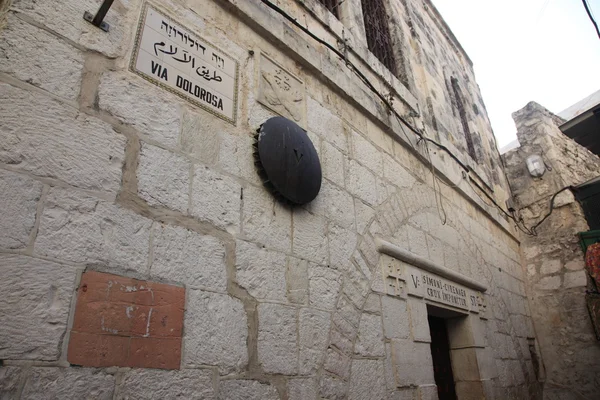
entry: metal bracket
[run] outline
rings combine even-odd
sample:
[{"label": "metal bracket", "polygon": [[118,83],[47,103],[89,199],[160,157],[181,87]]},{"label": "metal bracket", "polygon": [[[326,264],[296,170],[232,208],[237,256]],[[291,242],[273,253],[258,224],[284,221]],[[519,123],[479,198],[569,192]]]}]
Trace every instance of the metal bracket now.
[{"label": "metal bracket", "polygon": [[113,4],[114,0],[104,0],[98,11],[95,16],[88,11],[85,12],[83,18],[87,21],[106,32],[108,32],[110,28],[109,24],[103,21],[106,15]]}]

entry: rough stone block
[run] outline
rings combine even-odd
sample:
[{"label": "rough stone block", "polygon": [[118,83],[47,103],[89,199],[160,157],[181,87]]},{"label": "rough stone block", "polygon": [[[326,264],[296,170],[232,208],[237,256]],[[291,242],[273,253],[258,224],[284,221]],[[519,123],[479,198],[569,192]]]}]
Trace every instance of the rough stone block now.
[{"label": "rough stone block", "polygon": [[326,267],[310,263],[308,271],[309,285],[309,300],[311,306],[323,309],[330,310],[335,308],[342,281],[341,276],[339,271]]},{"label": "rough stone block", "polygon": [[342,400],[347,398],[348,384],[340,378],[325,374],[324,373],[320,380],[319,385],[319,394],[320,398],[324,399],[335,400]]},{"label": "rough stone block", "polygon": [[369,206],[364,203],[358,199],[353,200],[355,204],[356,226],[357,231],[360,235],[364,233],[367,227],[372,220],[376,212]]},{"label": "rough stone block", "polygon": [[411,328],[413,340],[420,342],[429,342],[431,341],[426,303],[420,300],[409,298],[408,303],[410,311],[411,321]]},{"label": "rough stone block", "polygon": [[324,214],[327,218],[345,228],[352,230],[355,228],[355,223],[354,200],[349,193],[334,186],[325,181],[322,186],[318,199],[323,203]]},{"label": "rough stone block", "polygon": [[215,399],[216,395],[212,381],[212,371],[199,369],[176,371],[165,371],[142,369],[133,369],[125,374],[118,388],[116,399],[121,400],[125,400],[135,398],[148,398],[173,399],[188,398]]},{"label": "rough stone block", "polygon": [[560,259],[554,259],[552,260],[545,260],[541,263],[540,272],[542,275],[546,275],[555,273],[559,272],[562,268],[562,263]]},{"label": "rough stone block", "polygon": [[220,137],[219,133],[229,128],[228,123],[208,113],[202,111],[196,112],[185,111],[183,115],[182,124],[182,130],[180,140],[180,145],[183,152],[207,165],[212,166],[216,164],[218,159],[220,146]]},{"label": "rough stone block", "polygon": [[311,374],[316,372],[323,358],[326,349],[331,322],[330,314],[325,312],[306,308],[302,308],[299,313],[299,331],[300,365],[300,374]]},{"label": "rough stone block", "polygon": [[68,99],[75,99],[79,94],[84,59],[82,53],[54,36],[21,20],[12,14],[8,14],[8,22],[3,32],[3,40],[0,44],[0,71],[13,76],[18,79],[39,87],[60,97]]},{"label": "rough stone block", "polygon": [[286,273],[287,298],[291,303],[302,304],[306,304],[308,301],[308,261],[299,259],[292,257],[288,257]]},{"label": "rough stone block", "polygon": [[35,223],[37,205],[42,193],[43,185],[38,182],[20,175],[5,171],[0,171],[0,204],[2,204],[0,211],[0,249],[21,249],[27,247],[30,235]]},{"label": "rough stone block", "polygon": [[383,329],[381,316],[363,313],[359,325],[358,335],[355,346],[355,353],[361,356],[368,357],[383,357],[385,354],[385,350],[383,340]]},{"label": "rough stone block", "polygon": [[383,175],[388,181],[397,186],[401,188],[410,188],[415,182],[415,178],[407,172],[408,171],[398,163],[390,156],[384,154],[383,159]]},{"label": "rough stone block", "polygon": [[347,151],[347,139],[341,119],[322,106],[316,101],[309,96],[307,99],[307,104],[308,130],[317,134],[343,151]]},{"label": "rough stone block", "polygon": [[538,283],[534,286],[538,289],[543,290],[555,290],[561,287],[561,277],[559,276],[548,276],[540,279]]},{"label": "rough stone block", "polygon": [[409,337],[410,332],[410,328],[407,322],[409,317],[408,314],[406,301],[388,296],[382,296],[382,302],[383,324],[385,337],[389,339],[404,339]]},{"label": "rough stone block", "polygon": [[14,367],[0,367],[0,398],[8,400],[18,398],[18,393],[20,385],[19,383],[22,375],[21,369]]},{"label": "rough stone block", "polygon": [[34,253],[48,257],[79,263],[102,263],[112,266],[143,272],[147,271],[148,255],[151,221],[135,213],[103,200],[98,199],[82,193],[53,187],[48,194],[41,219],[40,226],[34,248]]},{"label": "rough stone block", "polygon": [[188,211],[190,176],[190,171],[191,165],[189,161],[173,152],[143,143],[137,172],[138,182],[138,193],[141,198],[147,201],[149,205],[153,206],[164,207],[184,213]]},{"label": "rough stone block", "polygon": [[575,271],[583,269],[585,266],[585,262],[581,260],[574,260],[570,261],[565,264],[565,268],[570,271]]},{"label": "rough stone block", "polygon": [[585,287],[587,284],[587,275],[585,270],[581,270],[574,272],[568,272],[564,274],[564,288]]},{"label": "rough stone block", "polygon": [[176,148],[181,127],[182,112],[176,96],[145,81],[134,77],[130,74],[110,73],[102,77],[99,89],[99,105],[100,109],[107,111],[122,122],[138,130],[143,136],[160,143],[171,148]]},{"label": "rough stone block", "polygon": [[330,255],[330,265],[335,268],[340,268],[351,263],[351,258],[357,244],[358,239],[356,234],[352,231],[343,228],[333,223],[330,223],[328,232]]},{"label": "rough stone block", "polygon": [[184,307],[185,307],[185,289],[181,287],[134,279],[92,271],[88,271],[82,275],[78,293],[72,329],[70,335],[68,354],[68,361],[73,364],[91,367],[117,366],[151,368],[178,369],[180,365]]},{"label": "rough stone block", "polygon": [[382,152],[358,133],[352,130],[352,158],[368,168],[379,176],[383,176],[383,161]]},{"label": "rough stone block", "polygon": [[324,141],[322,146],[323,150],[322,155],[320,160],[322,165],[323,176],[343,188],[345,184],[344,177],[344,163],[346,162],[345,157],[342,152],[341,152],[332,145]]},{"label": "rough stone block", "polygon": [[152,276],[184,283],[192,287],[202,287],[219,291],[226,291],[227,281],[225,259],[225,245],[218,239],[211,236],[204,236],[181,227],[158,225],[154,227],[153,249],[153,259],[150,272]]},{"label": "rough stone block", "polygon": [[185,366],[202,365],[215,365],[224,370],[239,370],[246,365],[248,358],[246,343],[248,334],[247,319],[243,304],[238,300],[225,295],[195,290],[188,290],[188,302],[185,316],[184,357]]},{"label": "rough stone block", "polygon": [[454,375],[455,381],[471,381],[480,380],[479,368],[477,356],[476,352],[476,348],[463,348],[461,349],[454,349],[450,351],[451,354],[452,368]]},{"label": "rough stone block", "polygon": [[347,168],[346,174],[347,180],[347,187],[350,192],[357,197],[370,205],[378,205],[377,179],[370,171],[360,165],[355,160],[351,160],[346,164]]},{"label": "rough stone block", "polygon": [[370,293],[367,299],[367,300],[364,305],[363,310],[363,311],[373,313],[380,315],[381,313],[381,307],[380,296],[374,293]]},{"label": "rough stone block", "polygon": [[77,272],[72,267],[24,256],[3,254],[0,257],[0,289],[3,294],[0,304],[0,341],[2,345],[0,349],[0,359],[57,360],[60,354],[60,346],[66,330],[70,303]]},{"label": "rough stone block", "polygon": [[241,136],[222,134],[218,160],[218,166],[227,173],[234,175],[256,185],[261,185],[261,181],[254,164],[253,147],[254,139],[249,136]]},{"label": "rough stone block", "polygon": [[317,384],[314,378],[309,378],[305,379],[299,378],[301,379],[292,379],[288,380],[288,400],[301,400],[316,399],[317,393]]},{"label": "rough stone block", "polygon": [[380,399],[382,400],[387,398],[384,367],[382,360],[376,360],[356,359],[352,361],[349,394],[348,400],[359,400],[368,399],[375,400]]},{"label": "rough stone block", "polygon": [[274,304],[263,303],[258,306],[259,329],[258,332],[258,358],[265,372],[287,375],[292,375],[297,373],[298,356],[297,355],[297,329],[296,310],[290,307]]},{"label": "rough stone block", "polygon": [[223,380],[220,385],[218,400],[279,400],[279,396],[276,388],[268,384],[265,384],[250,380]]},{"label": "rough stone block", "polygon": [[272,195],[263,188],[258,188],[251,186],[244,188],[243,201],[243,229],[244,237],[251,241],[255,241],[275,250],[286,252],[291,252],[291,226],[292,214],[291,210],[275,201]]},{"label": "rough stone block", "polygon": [[236,241],[236,270],[237,282],[243,287],[247,289],[250,295],[260,300],[267,299],[271,300],[286,301],[286,269],[287,259],[284,254],[264,249],[255,244],[242,241]]},{"label": "rough stone block", "polygon": [[327,354],[325,358],[324,369],[329,372],[334,374],[346,380],[350,377],[351,357],[331,348],[327,349]]},{"label": "rough stone block", "polygon": [[414,385],[433,384],[434,380],[432,364],[430,343],[419,343],[408,340],[392,340],[392,358],[396,382],[399,387]]},{"label": "rough stone block", "polygon": [[328,259],[328,242],[326,237],[327,223],[323,217],[313,215],[302,209],[295,209],[293,216],[293,237],[292,241],[293,253],[298,256],[315,262],[319,264],[326,264]]},{"label": "rough stone block", "polygon": [[111,375],[91,369],[83,368],[47,368],[32,368],[30,375],[25,384],[21,399],[57,399],[74,400],[86,398],[90,398],[102,400],[112,400],[115,387],[115,377]]},{"label": "rough stone block", "polygon": [[231,232],[238,232],[240,224],[241,192],[241,186],[237,181],[230,177],[220,174],[215,171],[203,166],[196,166],[194,169],[194,175],[192,191],[192,205],[191,214],[196,217],[202,220],[211,222],[216,226],[227,230]]},{"label": "rough stone block", "polygon": [[92,117],[81,114],[78,110],[51,98],[4,84],[0,84],[0,119],[2,123],[2,133],[0,137],[0,162],[10,164],[14,167],[41,177],[54,178],[80,188],[115,193],[119,190],[121,182],[122,162],[124,158],[125,138],[115,133],[110,125]]}]

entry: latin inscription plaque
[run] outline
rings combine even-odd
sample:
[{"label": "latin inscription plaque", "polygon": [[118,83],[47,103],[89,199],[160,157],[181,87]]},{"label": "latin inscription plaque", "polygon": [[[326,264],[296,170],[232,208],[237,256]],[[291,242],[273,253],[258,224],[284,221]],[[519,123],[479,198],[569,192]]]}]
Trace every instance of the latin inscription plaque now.
[{"label": "latin inscription plaque", "polygon": [[238,62],[190,30],[150,4],[145,3],[136,36],[134,51],[130,66],[132,72],[231,123],[235,124],[237,111]]}]

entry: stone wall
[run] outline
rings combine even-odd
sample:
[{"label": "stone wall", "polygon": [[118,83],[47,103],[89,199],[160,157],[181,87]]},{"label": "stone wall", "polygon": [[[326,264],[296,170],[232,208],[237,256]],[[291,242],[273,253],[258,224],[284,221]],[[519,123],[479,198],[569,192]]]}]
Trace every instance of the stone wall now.
[{"label": "stone wall", "polygon": [[[582,210],[571,191],[567,190],[556,196],[554,212],[537,228],[537,236],[531,237],[523,235],[523,255],[527,270],[527,280],[534,321],[546,369],[545,399],[590,399],[595,397],[600,388],[598,362],[600,347],[594,334],[585,299],[587,279],[584,269],[584,255],[580,247],[577,233],[587,231],[588,227]],[[525,226],[531,227],[538,223],[549,211],[551,197],[564,187],[579,185],[597,176],[600,169],[600,159],[564,135],[558,128],[564,121],[536,103],[531,103],[513,115],[518,129],[518,139],[522,146],[504,155],[508,176],[514,195],[516,205]],[[540,178],[534,178],[528,173],[525,161],[532,154],[542,155],[549,170]]]},{"label": "stone wall", "polygon": [[[408,88],[392,75],[366,50],[359,26],[348,30],[315,0],[277,3],[330,43],[346,37],[351,47],[348,56],[382,91],[392,88],[393,104],[401,114],[452,150],[468,168],[466,172],[447,154],[410,133],[342,62],[258,1],[171,0],[160,2],[160,9],[239,62],[237,120],[231,124],[128,70],[143,2],[116,0],[106,19],[111,28],[107,34],[82,19],[84,12],[97,9],[98,0],[37,1],[13,0],[0,43],[0,184],[2,188],[0,227],[0,287],[4,295],[0,303],[0,395],[9,398],[120,398],[177,397],[289,399],[437,398],[430,355],[427,300],[406,293],[399,281],[393,292],[385,281],[389,258],[378,253],[377,241],[382,238],[455,274],[469,277],[487,287],[475,314],[451,308],[463,317],[451,320],[453,364],[460,398],[517,399],[537,398],[539,387],[529,345],[535,339],[515,229],[489,201],[485,194],[502,204],[508,190],[503,180],[488,176],[500,164],[467,57],[428,2],[392,2],[393,15],[407,31],[400,37],[411,50],[432,59],[406,56]],[[128,367],[160,365],[160,349],[150,348],[141,362],[114,361],[112,365],[82,368],[72,364],[71,341],[85,285],[82,274],[96,271],[138,281],[185,288],[180,368],[172,370]],[[319,197],[307,206],[293,208],[277,203],[263,187],[253,164],[252,138],[259,125],[277,112],[304,123],[321,159],[324,179]],[[291,112],[286,101],[266,103],[260,85],[262,62],[269,59],[304,85],[304,99]],[[469,123],[482,144],[482,158],[474,160],[462,151],[461,122],[435,65],[446,65],[459,81],[469,105]],[[357,22],[350,1],[344,7],[345,21]],[[102,358],[115,348],[98,346]],[[108,326],[110,336],[121,332]]]}]

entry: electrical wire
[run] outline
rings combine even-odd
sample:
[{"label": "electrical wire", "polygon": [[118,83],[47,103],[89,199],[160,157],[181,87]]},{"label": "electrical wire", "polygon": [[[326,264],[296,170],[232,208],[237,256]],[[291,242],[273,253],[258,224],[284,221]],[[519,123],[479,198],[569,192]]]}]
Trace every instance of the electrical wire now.
[{"label": "electrical wire", "polygon": [[537,223],[531,228],[532,232],[537,235],[537,229],[552,213],[554,209],[554,202],[557,196],[561,193],[566,190],[570,190],[574,191],[576,189],[572,186],[566,186],[561,189],[552,196],[550,203],[550,209],[548,213]]},{"label": "electrical wire", "polygon": [[[422,140],[431,143],[446,153],[464,169],[468,173],[469,169],[462,161],[445,146],[426,136],[418,129],[413,126],[403,117],[397,112],[389,100],[377,90],[370,80],[343,54],[329,43],[314,34],[286,12],[268,0],[261,0],[261,2],[271,9],[279,14],[310,37],[330,50],[343,61],[376,96],[386,105],[388,109],[398,120],[401,128],[410,146],[415,150],[403,127],[408,127],[413,133],[419,137],[418,143]],[[515,216],[510,214],[499,205],[492,196],[491,196],[470,177],[467,181],[470,186],[472,181],[480,191],[491,201],[493,205],[503,213],[507,218],[512,219],[520,230],[528,235],[535,236],[536,234],[535,230],[544,220],[548,218],[553,211],[553,202],[555,197],[561,192],[569,188],[564,188],[553,196],[549,213],[532,229],[528,229],[519,225],[519,221]],[[600,32],[587,6],[586,0],[583,0],[585,7],[597,30],[600,38]],[[427,152],[429,159],[433,170],[433,163],[427,146]],[[473,191],[483,202],[487,204],[475,189]],[[437,178],[434,173],[434,189]],[[437,202],[437,191],[436,193],[436,204]]]},{"label": "electrical wire", "polygon": [[589,6],[587,3],[587,0],[582,0],[583,4],[588,16],[595,28],[597,34],[600,39],[600,28],[599,28],[597,23],[596,22]]}]

